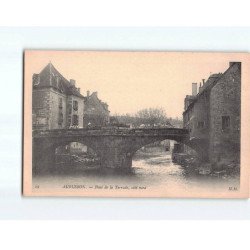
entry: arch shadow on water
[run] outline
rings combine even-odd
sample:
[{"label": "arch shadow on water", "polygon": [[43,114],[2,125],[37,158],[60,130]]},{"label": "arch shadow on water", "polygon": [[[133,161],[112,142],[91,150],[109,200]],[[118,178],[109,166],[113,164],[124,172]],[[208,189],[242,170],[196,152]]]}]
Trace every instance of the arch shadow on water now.
[{"label": "arch shadow on water", "polygon": [[[158,140],[153,143],[145,144],[140,148],[134,148],[134,154],[132,154],[132,166],[128,168],[105,168],[101,167],[98,154],[88,146],[79,142],[76,144],[73,142],[55,145],[55,162],[53,166],[49,166],[47,171],[36,177],[35,181],[41,182],[45,179],[45,183],[59,183],[60,185],[64,183],[92,183],[117,185],[142,185],[146,187],[150,187],[156,185],[162,185],[166,189],[176,185],[185,187],[194,183],[198,183],[202,182],[204,186],[208,180],[216,184],[217,180],[212,177],[203,176],[196,178],[196,173],[190,168],[184,165],[172,162],[171,153],[171,147],[174,145],[164,145],[164,140]],[[86,158],[86,147],[96,157],[96,161],[87,163],[81,160],[82,158]],[[73,160],[69,161],[65,160],[66,159],[73,156]],[[68,155],[70,150],[71,156]]]},{"label": "arch shadow on water", "polygon": [[60,145],[55,148],[55,157],[54,166],[48,168],[52,170],[52,174],[69,175],[84,173],[90,172],[100,168],[100,158],[96,152],[90,147],[82,143],[78,142],[71,142],[64,145]]},{"label": "arch shadow on water", "polygon": [[65,145],[60,145],[55,148],[55,160],[54,167],[48,168],[53,170],[48,174],[52,176],[66,176],[73,177],[77,176],[92,177],[103,177],[101,178],[110,177],[123,177],[121,176],[130,177],[135,177],[135,172],[133,168],[124,169],[122,168],[105,168],[101,167],[100,157],[97,152],[90,147],[82,143],[78,142],[72,142]]}]

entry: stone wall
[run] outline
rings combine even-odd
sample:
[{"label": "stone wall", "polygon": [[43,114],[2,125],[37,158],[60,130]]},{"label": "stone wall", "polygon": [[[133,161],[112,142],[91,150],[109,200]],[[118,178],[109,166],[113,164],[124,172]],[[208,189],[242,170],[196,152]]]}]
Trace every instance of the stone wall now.
[{"label": "stone wall", "polygon": [[[197,95],[196,98],[183,114],[183,124],[184,128],[188,129],[190,134],[190,138],[196,140],[202,141],[203,145],[201,146],[207,147],[209,138],[209,91],[205,91]],[[197,155],[197,151],[196,153],[191,147],[185,145],[184,148],[184,152],[188,154]]]},{"label": "stone wall", "polygon": [[189,129],[190,135],[190,137],[193,137],[201,139],[208,139],[209,123],[208,106],[209,108],[209,95],[210,94],[205,91],[200,95],[199,95],[197,99],[192,108],[190,108],[188,112],[189,120],[184,124],[185,128]]},{"label": "stone wall", "polygon": [[[56,91],[51,88],[50,91],[50,108],[49,125],[49,129],[55,129],[62,128],[66,128],[66,102],[67,98],[66,95],[63,94]],[[62,106],[60,106],[60,98],[62,101]],[[60,112],[62,115],[62,119],[58,116],[60,116]],[[59,123],[60,118],[63,121]]]},{"label": "stone wall", "polygon": [[33,90],[32,97],[32,121],[33,129],[37,129],[42,130],[49,129],[49,119],[51,110],[50,103],[50,90],[48,89],[41,89],[39,90]]},{"label": "stone wall", "polygon": [[[81,98],[73,95],[68,97],[68,105],[69,103],[71,104],[67,106],[69,107],[67,108],[71,108],[71,112],[70,113],[68,109],[68,125],[73,126],[73,115],[77,115],[78,117],[78,128],[83,128],[83,126],[84,104],[83,98]],[[77,101],[78,105],[78,109],[76,110],[74,110],[73,105],[74,101]],[[70,120],[70,124],[69,122]]]},{"label": "stone wall", "polygon": [[[210,135],[210,161],[218,161],[222,159],[230,160],[235,160],[239,161],[240,151],[240,114],[241,106],[240,108],[241,84],[241,63],[234,63],[222,76],[218,81],[216,85],[212,88],[211,92],[210,101],[210,128],[211,126]],[[228,127],[223,126],[223,117],[229,117]]]},{"label": "stone wall", "polygon": [[[217,162],[223,159],[227,161],[239,161],[240,155],[240,119],[241,73],[241,63],[230,63],[229,69],[222,74],[215,75],[216,78],[214,82],[213,82],[208,79],[201,91],[183,113],[184,128],[188,129],[190,133],[190,138],[201,140],[202,145],[207,149],[207,156],[211,162]],[[194,154],[193,150],[186,146],[185,147],[185,153]]]},{"label": "stone wall", "polygon": [[109,113],[107,104],[103,103],[97,96],[97,92],[95,92],[91,94],[93,95],[87,96],[87,97],[85,101],[84,112],[83,126],[86,127],[90,125],[93,126],[104,126],[108,124],[109,122]]},{"label": "stone wall", "polygon": [[[49,129],[55,129],[66,128],[72,126],[73,119],[72,118],[73,115],[77,115],[79,124],[78,123],[78,128],[83,128],[83,115],[84,103],[82,98],[75,96],[67,96],[54,90],[53,88],[46,88],[40,89],[33,90],[33,101],[32,105],[33,123],[33,129],[43,129],[41,130]],[[73,101],[78,101],[78,109],[74,110],[72,105]],[[68,110],[71,109],[71,112]]]}]

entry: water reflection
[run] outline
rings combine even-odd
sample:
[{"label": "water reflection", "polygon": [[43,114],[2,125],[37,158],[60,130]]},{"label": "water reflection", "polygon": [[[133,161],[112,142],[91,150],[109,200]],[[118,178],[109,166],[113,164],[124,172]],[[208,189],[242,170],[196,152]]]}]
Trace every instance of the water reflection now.
[{"label": "water reflection", "polygon": [[152,152],[146,152],[140,151],[134,156],[131,169],[126,171],[114,169],[102,169],[97,165],[87,166],[81,163],[68,165],[57,165],[57,171],[49,175],[36,177],[34,179],[33,185],[42,184],[47,187],[60,186],[67,184],[80,184],[91,185],[95,184],[106,185],[139,185],[154,188],[162,187],[167,190],[172,190],[175,188],[186,190],[191,190],[198,187],[204,190],[213,189],[211,190],[223,189],[227,190],[229,186],[239,187],[239,179],[235,177],[229,176],[225,178],[220,176],[201,175],[196,172],[192,166],[183,166],[173,163],[171,158],[171,154],[162,150]]}]

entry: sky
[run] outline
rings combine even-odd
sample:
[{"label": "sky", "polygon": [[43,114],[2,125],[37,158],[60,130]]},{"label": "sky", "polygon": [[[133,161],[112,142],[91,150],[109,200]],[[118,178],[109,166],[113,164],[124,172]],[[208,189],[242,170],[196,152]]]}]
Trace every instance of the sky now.
[{"label": "sky", "polygon": [[214,73],[224,72],[229,66],[229,61],[241,61],[242,53],[216,53],[148,52],[139,52],[71,51],[26,51],[25,56],[25,71],[27,67],[31,73],[28,80],[31,84],[32,73],[39,73],[50,61],[54,66],[66,79],[74,79],[77,87],[81,88],[81,94],[85,95],[88,89],[90,92],[97,91],[100,99],[108,104],[111,114],[124,114],[128,113],[133,114],[141,109],[153,107],[154,108],[160,107],[164,109],[168,117],[182,117],[185,96],[192,94],[192,82],[200,83],[203,79],[207,80],[210,75]]}]

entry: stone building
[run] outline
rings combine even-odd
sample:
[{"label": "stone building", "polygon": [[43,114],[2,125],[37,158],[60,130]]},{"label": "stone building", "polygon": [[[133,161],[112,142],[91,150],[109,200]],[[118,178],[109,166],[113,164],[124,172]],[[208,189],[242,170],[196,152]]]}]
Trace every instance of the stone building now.
[{"label": "stone building", "polygon": [[94,92],[90,95],[89,91],[87,91],[87,95],[84,99],[84,108],[83,125],[84,127],[93,126],[104,126],[108,124],[109,122],[109,116],[110,110],[109,112],[107,103],[102,102],[98,97],[98,93]]},{"label": "stone building", "polygon": [[[240,119],[241,73],[241,62],[231,62],[228,69],[224,73],[214,74],[209,77],[206,82],[203,78],[203,84],[200,83],[199,91],[197,91],[197,83],[193,83],[192,88],[192,96],[186,96],[184,103],[183,122],[184,128],[188,129],[190,133],[190,139],[197,142],[203,150],[204,154],[202,156],[204,160],[209,160],[212,162],[217,162],[221,160],[235,161],[239,161],[240,155]],[[194,153],[194,151],[185,146],[185,151],[190,154]]]},{"label": "stone building", "polygon": [[34,74],[33,77],[32,105],[32,117],[33,129],[40,130],[69,128],[73,127],[82,128],[83,126],[83,122],[84,98],[80,92],[80,88],[75,87],[75,80],[71,80],[69,81],[62,76],[50,62],[39,74]]}]

